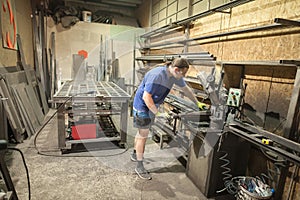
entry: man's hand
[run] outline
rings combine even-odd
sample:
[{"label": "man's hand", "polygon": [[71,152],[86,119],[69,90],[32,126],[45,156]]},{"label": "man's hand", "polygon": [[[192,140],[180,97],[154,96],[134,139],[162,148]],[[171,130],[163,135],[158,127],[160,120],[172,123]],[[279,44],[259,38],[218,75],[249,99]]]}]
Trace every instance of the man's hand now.
[{"label": "man's hand", "polygon": [[156,117],[161,118],[169,118],[170,117],[168,113],[164,112],[157,112],[155,115]]},{"label": "man's hand", "polygon": [[200,111],[201,110],[207,110],[208,109],[208,105],[204,103],[198,101],[197,104],[197,105]]}]

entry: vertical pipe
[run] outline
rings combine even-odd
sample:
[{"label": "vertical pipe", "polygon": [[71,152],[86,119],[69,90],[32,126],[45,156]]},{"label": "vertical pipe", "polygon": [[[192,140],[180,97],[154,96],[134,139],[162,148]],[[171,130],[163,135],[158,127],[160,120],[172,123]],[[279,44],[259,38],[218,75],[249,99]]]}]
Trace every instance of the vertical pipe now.
[{"label": "vertical pipe", "polygon": [[[290,139],[294,139],[297,125],[298,125],[296,120],[297,118],[296,116],[299,111],[300,101],[300,66],[297,66],[297,70],[294,85],[287,115],[286,120],[287,118],[284,128],[284,137]],[[286,178],[289,172],[288,167],[285,167],[281,171],[279,182],[277,188],[277,190],[275,194],[275,200],[277,200],[281,199],[284,191],[285,183]],[[288,163],[287,162],[287,166],[290,164]]]},{"label": "vertical pipe", "polygon": [[108,45],[107,36],[105,36],[104,49],[104,63],[103,72],[103,76],[102,80],[105,81],[106,77],[107,62],[107,55],[108,57],[107,52],[108,48],[107,47]]},{"label": "vertical pipe", "polygon": [[132,95],[134,90],[135,84],[135,79],[136,63],[136,59],[135,61],[136,55],[136,43],[137,37],[135,32],[134,36],[134,40],[133,51],[133,70],[132,85],[132,89],[131,93]]},{"label": "vertical pipe", "polygon": [[101,33],[100,38],[100,57],[99,64],[98,75],[97,80],[100,81],[101,81],[101,76],[103,69],[102,71],[103,63],[103,56],[102,58],[103,54],[103,36]]}]

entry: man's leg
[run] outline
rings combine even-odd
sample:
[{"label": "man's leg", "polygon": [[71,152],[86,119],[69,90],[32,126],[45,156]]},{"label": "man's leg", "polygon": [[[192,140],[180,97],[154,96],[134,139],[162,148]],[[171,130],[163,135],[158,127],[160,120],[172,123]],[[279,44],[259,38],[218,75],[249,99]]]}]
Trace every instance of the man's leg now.
[{"label": "man's leg", "polygon": [[151,176],[144,167],[143,164],[143,156],[144,154],[146,141],[149,133],[149,129],[139,129],[137,134],[135,138],[135,148],[137,160],[137,166],[135,170],[139,177],[143,179],[151,179]]},{"label": "man's leg", "polygon": [[143,156],[145,148],[146,141],[149,133],[149,129],[138,129],[138,132],[135,138],[135,147],[137,158],[138,161],[142,161],[143,160]]}]

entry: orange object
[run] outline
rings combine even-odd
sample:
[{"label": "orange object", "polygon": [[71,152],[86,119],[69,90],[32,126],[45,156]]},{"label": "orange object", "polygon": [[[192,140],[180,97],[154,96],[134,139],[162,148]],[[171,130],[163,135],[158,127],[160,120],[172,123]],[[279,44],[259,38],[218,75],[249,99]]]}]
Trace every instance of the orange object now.
[{"label": "orange object", "polygon": [[6,32],[6,41],[7,45],[9,48],[13,48],[14,46],[11,41],[10,39],[9,32]]},{"label": "orange object", "polygon": [[6,9],[4,4],[3,2],[2,7],[4,12],[6,12]]},{"label": "orange object", "polygon": [[74,140],[88,139],[92,139],[96,138],[96,124],[82,124],[78,125],[72,126],[72,136]]},{"label": "orange object", "polygon": [[79,52],[78,50],[78,55],[82,55],[85,59],[88,57],[88,52],[84,50],[80,50]]},{"label": "orange object", "polygon": [[[13,27],[13,42],[10,37],[10,32],[8,31],[6,31],[6,44],[8,48],[10,48],[14,49],[16,44],[16,38],[17,32],[16,23],[15,23],[13,10],[12,10],[10,2],[7,0],[6,0],[7,6],[9,13],[9,19],[10,23]],[[6,12],[6,9],[4,4],[3,2],[2,7],[4,12]]]},{"label": "orange object", "polygon": [[10,24],[12,24],[14,20],[14,18],[12,10],[10,4],[11,3],[7,0],[7,5],[9,10],[10,18]]}]

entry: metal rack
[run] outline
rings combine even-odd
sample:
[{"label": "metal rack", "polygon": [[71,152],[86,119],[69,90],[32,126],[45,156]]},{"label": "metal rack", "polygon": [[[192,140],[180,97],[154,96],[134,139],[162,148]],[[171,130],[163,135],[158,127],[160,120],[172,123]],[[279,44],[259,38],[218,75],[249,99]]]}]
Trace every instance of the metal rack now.
[{"label": "metal rack", "polygon": [[161,27],[157,29],[153,30],[141,35],[140,37],[143,38],[147,38],[155,35],[160,33],[164,33],[166,31],[176,28],[180,27],[200,18],[213,14],[219,12],[225,12],[223,11],[243,4],[253,1],[254,0],[235,0],[233,1],[232,1],[220,6],[209,10],[190,17],[186,18],[182,20],[177,21]]}]

